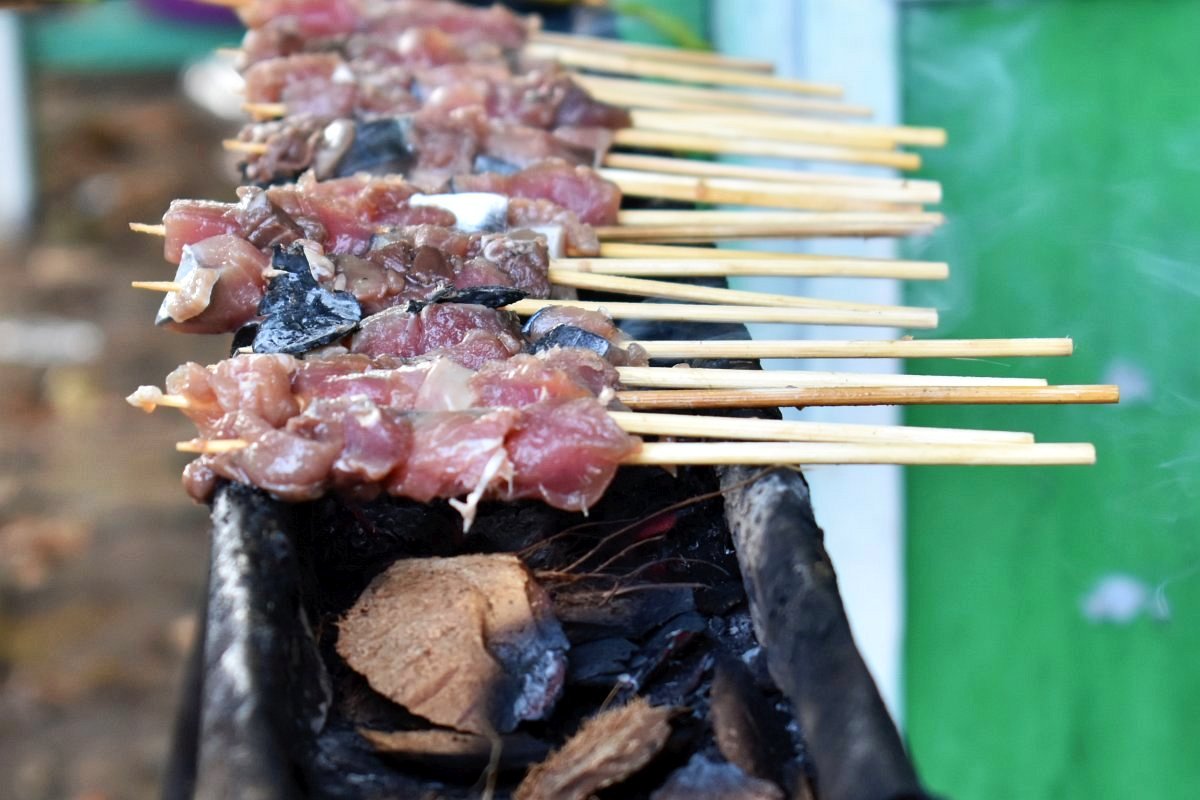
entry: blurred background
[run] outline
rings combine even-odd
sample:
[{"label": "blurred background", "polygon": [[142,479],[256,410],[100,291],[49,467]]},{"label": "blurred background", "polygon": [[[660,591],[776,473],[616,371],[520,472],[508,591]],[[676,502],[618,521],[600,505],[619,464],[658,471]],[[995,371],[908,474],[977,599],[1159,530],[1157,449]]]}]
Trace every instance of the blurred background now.
[{"label": "blurred background", "polygon": [[[714,47],[778,61],[782,72],[844,83],[849,101],[876,106],[880,119],[947,127],[951,145],[926,153],[922,177],[943,181],[950,223],[930,238],[900,243],[810,242],[805,250],[949,260],[953,277],[944,284],[902,287],[874,281],[810,283],[806,291],[886,302],[889,295],[942,309],[941,337],[1075,336],[1079,353],[1071,359],[1012,362],[911,362],[911,371],[1044,375],[1056,383],[1121,383],[1120,408],[927,407],[904,415],[910,424],[1030,429],[1046,440],[1097,442],[1101,463],[1090,469],[825,469],[811,472],[815,499],[859,640],[931,790],[948,797],[1200,797],[1200,677],[1200,361],[1190,351],[1200,332],[1200,95],[1193,78],[1200,70],[1200,4],[1192,0],[1027,0],[1023,2],[890,2],[883,0],[647,0],[584,11],[625,37]],[[214,84],[203,62],[215,46],[237,45],[241,33],[230,14],[174,0],[111,1],[0,13],[0,599],[0,799],[155,797],[206,568],[206,515],[179,490],[180,457],[169,444],[191,435],[183,419],[133,412],[121,398],[184,360],[219,359],[223,343],[153,330],[155,299],[127,289],[129,280],[167,277],[159,243],[128,233],[127,221],[157,221],[173,196],[231,198],[236,173],[217,143],[239,125],[197,105]],[[851,410],[849,420],[897,419],[895,413]]]}]

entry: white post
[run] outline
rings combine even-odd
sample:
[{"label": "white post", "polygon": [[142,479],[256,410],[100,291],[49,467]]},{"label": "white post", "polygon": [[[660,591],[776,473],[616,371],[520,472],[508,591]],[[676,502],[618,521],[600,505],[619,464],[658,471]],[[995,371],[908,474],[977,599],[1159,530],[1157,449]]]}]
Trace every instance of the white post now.
[{"label": "white post", "polygon": [[33,183],[27,124],[27,113],[21,45],[16,12],[0,11],[0,167],[4,176],[0,183],[0,242],[21,236],[31,217],[33,194]]},{"label": "white post", "polygon": [[[880,124],[897,124],[899,112],[897,48],[898,10],[891,0],[714,0],[714,25],[718,48],[731,54],[774,60],[781,74],[844,85],[848,102],[871,106]],[[805,473],[811,485],[817,519],[826,532],[826,546],[839,573],[839,584],[856,640],[892,714],[899,722],[902,712],[901,660],[904,617],[903,549],[903,474],[900,467],[851,467],[814,468]],[[738,285],[745,288],[893,304],[899,303],[900,287],[896,281],[820,279],[753,280]],[[798,251],[888,258],[896,254],[893,241],[817,241],[792,244]],[[806,409],[803,419],[888,424],[900,422],[897,408],[843,409]],[[764,362],[770,368],[814,369],[898,372],[899,364],[893,361],[805,360],[788,362]],[[751,326],[755,338],[812,338],[829,335],[830,329],[787,329],[783,326]],[[878,338],[895,336],[894,330],[838,328],[838,338]],[[804,168],[850,171],[845,165],[825,167],[805,164]],[[782,249],[776,243],[763,245],[763,249]]]}]

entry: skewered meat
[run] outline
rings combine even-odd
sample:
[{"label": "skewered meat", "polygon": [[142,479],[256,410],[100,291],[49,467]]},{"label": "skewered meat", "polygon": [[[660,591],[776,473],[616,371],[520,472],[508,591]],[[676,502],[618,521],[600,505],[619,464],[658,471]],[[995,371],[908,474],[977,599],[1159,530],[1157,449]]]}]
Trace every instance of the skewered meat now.
[{"label": "skewered meat", "polygon": [[369,356],[389,356],[412,358],[431,353],[440,353],[467,367],[478,368],[490,361],[507,358],[521,352],[525,343],[519,329],[516,317],[510,313],[481,306],[453,303],[427,305],[417,313],[401,308],[394,308],[367,318],[352,340],[351,351]]},{"label": "skewered meat", "polygon": [[530,200],[549,200],[562,207],[574,210],[582,222],[593,225],[610,225],[616,222],[621,200],[621,190],[614,184],[602,178],[593,170],[583,167],[573,167],[562,161],[545,160],[510,175],[494,173],[458,176],[453,181],[453,188],[457,191],[493,193]]},{"label": "skewered meat", "polygon": [[[553,132],[486,118],[479,108],[469,107],[446,111],[425,110],[413,115],[367,119],[303,116],[246,125],[239,134],[239,139],[265,148],[263,153],[247,155],[241,167],[247,181],[265,185],[290,181],[309,168],[318,180],[350,176],[362,172],[378,175],[402,175],[421,191],[440,192],[455,178],[478,172],[514,172],[550,160],[576,165],[598,164],[612,140],[608,131],[573,127]],[[591,181],[604,181],[595,174]]]},{"label": "skewered meat", "polygon": [[629,127],[631,119],[627,110],[594,99],[567,73],[548,64],[517,75],[503,62],[454,63],[430,68],[393,59],[351,58],[329,52],[300,54],[257,62],[244,72],[246,100],[251,103],[284,103],[289,117],[309,115],[336,118],[394,116],[419,111],[432,118],[443,118],[454,110],[473,108],[481,110],[489,120],[545,130],[581,127],[611,129]]},{"label": "skewered meat", "polygon": [[[328,292],[352,294],[360,310],[352,320],[390,308],[438,299],[452,290],[467,290],[479,287],[511,287],[528,296],[547,297],[550,289],[548,278],[549,258],[544,240],[527,231],[510,234],[467,234],[433,226],[394,228],[372,240],[370,249],[362,255],[325,255],[319,244],[302,239],[274,256],[276,271],[291,271],[292,275],[279,274],[269,282],[262,276],[269,263],[267,257],[244,240],[227,233],[182,247],[183,259],[175,278],[185,289],[167,294],[157,319],[158,324],[186,333],[231,333],[259,317],[279,313],[283,307],[312,305],[308,294],[317,286]],[[274,307],[260,306],[272,291],[280,297]],[[296,320],[298,327],[310,327],[301,320]]]},{"label": "skewered meat", "polygon": [[[206,438],[243,438],[250,446],[233,452],[204,455],[185,470],[185,484],[194,498],[207,499],[217,476],[254,485],[287,500],[313,499],[331,487],[369,494],[385,491],[423,501],[473,494],[507,500],[537,498],[562,509],[583,510],[600,498],[621,459],[637,448],[637,440],[624,433],[609,417],[591,387],[563,368],[569,363],[523,354],[473,371],[446,359],[433,358],[414,363],[352,355],[301,361],[284,355],[251,355],[230,359],[209,368],[187,363],[167,377],[167,390],[187,398],[186,412]],[[613,373],[596,355],[581,351],[573,362],[578,367],[590,363],[594,374]]]},{"label": "skewered meat", "polygon": [[241,11],[242,19],[250,30],[243,45],[246,61],[313,49],[325,49],[332,46],[349,46],[344,38],[353,34],[368,34],[375,41],[401,37],[413,29],[430,29],[441,33],[447,42],[439,49],[426,43],[423,51],[486,49],[489,53],[520,48],[528,38],[529,24],[501,6],[479,9],[440,0],[268,0],[251,4]]},{"label": "skewered meat", "polygon": [[[438,201],[434,195],[416,199],[417,189],[400,178],[359,176],[319,182],[309,173],[294,184],[266,188],[241,187],[237,205],[199,200],[174,200],[164,216],[164,255],[171,263],[179,263],[184,245],[194,244],[220,234],[238,235],[263,251],[303,239],[314,241],[326,253],[365,256],[378,235],[387,229],[421,225],[449,228],[459,227],[459,218],[445,207],[455,201]],[[565,240],[565,245],[580,254],[594,254],[599,247],[595,232],[574,213],[548,200],[519,198],[508,200],[497,196],[510,230],[533,229],[545,237]],[[564,165],[556,174],[562,182],[586,180]],[[582,196],[591,189],[554,189],[566,196]],[[544,176],[548,167],[539,167],[539,174]],[[582,208],[583,213],[594,214],[594,210]]]}]

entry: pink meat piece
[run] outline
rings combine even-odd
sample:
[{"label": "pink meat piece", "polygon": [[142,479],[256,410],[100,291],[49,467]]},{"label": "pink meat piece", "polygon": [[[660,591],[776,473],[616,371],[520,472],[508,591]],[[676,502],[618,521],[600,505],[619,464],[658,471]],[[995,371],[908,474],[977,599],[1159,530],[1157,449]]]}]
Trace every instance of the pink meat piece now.
[{"label": "pink meat piece", "polygon": [[305,53],[261,61],[244,70],[245,87],[244,95],[248,103],[285,103],[289,116],[310,115],[321,117],[351,117],[358,106],[358,93],[356,77],[340,56],[334,53]]},{"label": "pink meat piece", "polygon": [[[589,164],[595,162],[595,154],[578,148],[558,138],[552,133],[544,129],[522,125],[517,125],[501,120],[492,120],[483,141],[482,152],[498,161],[521,168],[528,168],[548,160],[559,161],[574,165]],[[457,174],[465,177],[472,173],[468,170]]]},{"label": "pink meat piece", "polygon": [[615,140],[615,136],[612,129],[606,127],[592,126],[558,126],[553,129],[553,136],[558,140],[589,155],[590,165],[597,167],[603,165],[605,158],[613,146]]},{"label": "pink meat piece", "polygon": [[532,342],[536,342],[554,329],[563,325],[579,328],[601,337],[615,344],[621,344],[627,340],[626,336],[615,324],[611,317],[603,312],[563,305],[547,307],[539,312],[527,323],[525,332]]},{"label": "pink meat piece", "polygon": [[487,407],[520,407],[550,400],[558,401],[594,396],[587,386],[579,383],[571,373],[557,368],[543,359],[528,354],[519,354],[507,359],[482,365],[472,379],[472,385],[479,398],[480,405]]},{"label": "pink meat piece", "polygon": [[621,461],[640,448],[640,440],[625,433],[594,399],[578,399],[561,402],[550,401],[523,408],[518,422],[508,437],[506,448],[515,470],[511,486],[500,495],[506,500],[533,498],[542,500],[554,507],[571,511],[585,511],[599,500],[610,483]]},{"label": "pink meat piece", "polygon": [[243,239],[228,233],[185,246],[185,261],[193,268],[185,280],[192,281],[207,273],[214,277],[210,295],[187,304],[187,298],[172,294],[164,305],[164,310],[171,318],[164,326],[180,332],[208,334],[233,332],[255,317],[267,283],[262,272],[270,266],[270,258]]},{"label": "pink meat piece", "polygon": [[221,405],[210,381],[211,373],[202,365],[192,362],[187,362],[173,370],[165,379],[166,393],[184,398],[188,404],[180,410],[196,424],[201,436],[207,438],[213,438],[213,430],[226,411]]},{"label": "pink meat piece", "polygon": [[311,38],[351,33],[361,28],[365,21],[363,15],[366,8],[364,3],[354,0],[257,0],[238,9],[245,25],[251,29],[271,26],[294,32],[300,36]]},{"label": "pink meat piece", "polygon": [[199,460],[202,464],[192,470],[193,479],[185,470],[185,484],[192,496],[199,500],[207,499],[205,492],[211,492],[212,482],[205,479],[204,470],[234,481],[258,487],[283,500],[295,502],[316,499],[326,490],[333,465],[338,457],[340,448],[337,442],[315,440],[278,428],[249,412],[237,412],[226,417],[220,425],[223,438],[240,438],[250,443],[248,447],[223,454],[205,454]]},{"label": "pink meat piece", "polygon": [[163,219],[164,229],[164,257],[171,263],[179,263],[184,246],[198,243],[211,237],[226,234],[241,234],[241,226],[236,214],[236,206],[213,201],[180,199],[172,201]]},{"label": "pink meat piece", "polygon": [[456,177],[454,184],[456,191],[491,192],[534,201],[548,201],[575,214],[581,222],[591,225],[616,225],[622,196],[618,186],[602,177],[590,168],[572,165],[562,160],[546,160],[534,164],[510,175],[501,175],[493,173]]},{"label": "pink meat piece", "polygon": [[312,439],[337,445],[339,454],[331,469],[331,480],[335,488],[354,489],[358,495],[378,491],[380,483],[409,458],[412,445],[411,422],[397,410],[379,406],[367,399],[359,397],[313,401],[301,415],[289,421],[287,428],[289,432]]},{"label": "pink meat piece", "polygon": [[482,484],[495,488],[512,473],[505,443],[519,415],[515,410],[503,409],[480,413],[435,413],[419,415],[413,426],[412,452],[408,462],[388,486],[389,492],[425,502],[438,498],[452,498],[469,494]]},{"label": "pink meat piece", "polygon": [[510,228],[535,228],[541,226],[556,226],[562,229],[568,253],[577,256],[594,256],[599,254],[600,242],[593,227],[581,221],[575,213],[547,199],[530,199],[517,197],[509,202],[508,221]]},{"label": "pink meat piece", "polygon": [[619,374],[614,365],[592,351],[579,348],[552,348],[536,355],[548,368],[559,371],[569,376],[573,382],[585,388],[594,396],[600,397],[607,390],[615,390],[619,385]]},{"label": "pink meat piece", "polygon": [[239,412],[249,414],[273,427],[280,427],[299,412],[299,406],[291,387],[291,378],[299,361],[291,356],[275,354],[250,354],[224,360],[209,368],[209,384],[221,408],[227,413]]},{"label": "pink meat piece", "polygon": [[631,127],[632,121],[630,113],[627,109],[596,100],[590,93],[567,75],[560,79],[561,94],[553,127],[589,128],[602,129],[608,131]]},{"label": "pink meat piece", "polygon": [[529,31],[528,25],[511,11],[497,4],[486,8],[474,8],[446,0],[392,0],[385,4],[376,4],[369,6],[374,12],[366,24],[360,24],[359,30],[369,30],[375,33],[401,32],[413,28],[435,28],[447,34],[461,44],[488,43],[510,50],[518,49],[525,44]]},{"label": "pink meat piece", "polygon": [[304,402],[348,398],[364,398],[379,406],[402,410],[412,409],[429,368],[425,365],[395,366],[359,355],[348,354],[322,359],[307,359],[301,362],[292,379],[292,391]]},{"label": "pink meat piece", "polygon": [[367,318],[352,339],[351,352],[374,356],[390,356],[409,358],[441,353],[470,367],[478,366],[480,357],[501,354],[512,355],[520,351],[524,344],[516,319],[512,314],[485,307],[466,304],[430,304],[415,314],[400,308],[393,308]]},{"label": "pink meat piece", "polygon": [[438,208],[409,206],[408,201],[418,190],[409,183],[396,178],[376,179],[363,175],[318,182],[311,174],[304,174],[296,184],[273,187],[266,192],[273,203],[296,219],[314,219],[318,221],[323,235],[306,237],[318,241],[329,254],[351,253],[360,255],[366,251],[376,230],[385,227],[429,224],[450,227],[456,223],[453,214]]}]

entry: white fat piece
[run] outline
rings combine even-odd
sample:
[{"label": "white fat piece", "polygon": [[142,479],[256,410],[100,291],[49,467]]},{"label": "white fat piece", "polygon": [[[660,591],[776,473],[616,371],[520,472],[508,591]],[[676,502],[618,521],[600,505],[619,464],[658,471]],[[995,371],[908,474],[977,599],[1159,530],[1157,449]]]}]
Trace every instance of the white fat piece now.
[{"label": "white fat piece", "polygon": [[493,233],[506,231],[508,224],[509,197],[500,194],[476,192],[467,192],[452,194],[418,194],[411,197],[408,202],[414,206],[434,207],[443,209],[455,215],[457,221],[455,226],[458,230],[469,233]]},{"label": "white fat piece", "polygon": [[565,228],[561,225],[548,224],[544,225],[532,226],[527,229],[546,240],[549,257],[553,259],[561,259],[567,257]]},{"label": "white fat piece", "polygon": [[[204,308],[211,300],[211,294],[216,281],[211,279],[203,280],[197,272],[200,267],[189,244],[182,247],[182,255],[173,280],[174,283],[189,287],[189,292],[194,292],[204,296]],[[155,325],[164,325],[173,322],[182,322],[186,320],[176,318],[174,306],[179,293],[175,292],[168,292],[161,303],[155,318]]]}]

